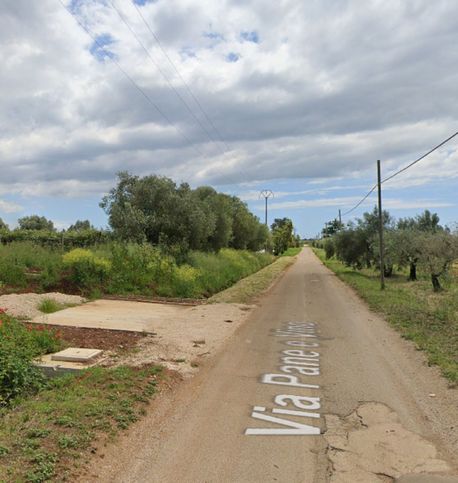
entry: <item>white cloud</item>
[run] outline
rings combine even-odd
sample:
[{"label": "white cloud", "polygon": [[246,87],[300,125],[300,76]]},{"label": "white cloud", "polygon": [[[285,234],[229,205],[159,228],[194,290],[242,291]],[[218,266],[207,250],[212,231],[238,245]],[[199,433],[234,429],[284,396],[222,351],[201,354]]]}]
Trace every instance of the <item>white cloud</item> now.
[{"label": "white cloud", "polygon": [[[256,0],[150,2],[140,9],[230,148],[226,155],[220,154],[224,144],[211,142],[142,50],[107,1],[79,0],[78,16],[96,35],[109,34],[115,41],[109,47],[121,65],[187,139],[180,136],[108,59],[101,63],[88,52],[93,41],[56,0],[36,2],[17,0],[0,4],[0,60],[2,64],[0,111],[0,193],[14,192],[29,196],[85,196],[105,191],[113,182],[115,171],[127,169],[141,175],[154,172],[197,183],[266,183],[270,180],[306,178],[320,182],[375,177],[375,159],[382,158],[384,174],[396,169],[451,134],[458,121],[458,97],[454,67],[458,61],[458,49],[442,47],[456,45],[458,38],[455,22],[458,12],[458,4],[452,0],[406,2],[341,0],[268,2]],[[458,177],[458,143],[453,143],[389,184],[385,188],[416,186],[429,182]],[[114,2],[138,34],[157,63],[215,139],[219,139],[145,27],[131,2]],[[260,43],[241,41],[240,32],[258,32]],[[237,63],[225,61],[231,51],[241,55]],[[211,32],[219,36],[217,41],[203,34]],[[295,191],[293,195],[313,194],[307,190]],[[290,194],[278,192],[277,199]]]},{"label": "white cloud", "polygon": [[5,201],[0,199],[0,213],[15,213],[20,212],[23,208],[23,207],[16,203]]}]

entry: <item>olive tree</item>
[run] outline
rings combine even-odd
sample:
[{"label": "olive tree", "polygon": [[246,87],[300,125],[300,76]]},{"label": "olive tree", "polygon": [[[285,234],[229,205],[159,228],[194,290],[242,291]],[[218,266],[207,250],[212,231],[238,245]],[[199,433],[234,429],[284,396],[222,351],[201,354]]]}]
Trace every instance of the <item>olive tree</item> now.
[{"label": "olive tree", "polygon": [[18,219],[19,228],[25,230],[40,230],[55,231],[54,225],[52,221],[47,219],[47,218],[36,215],[32,215],[30,216],[26,216]]},{"label": "olive tree", "polygon": [[109,223],[117,237],[140,242],[146,241],[163,247],[166,251],[178,255],[184,254],[188,249],[207,250],[216,250],[229,246],[239,249],[259,249],[265,242],[266,235],[265,230],[261,229],[259,219],[253,215],[239,198],[218,193],[212,187],[201,187],[193,190],[187,183],[177,184],[169,178],[154,175],[143,177],[134,176],[122,171],[118,176],[118,184],[102,200],[100,205],[108,215]]},{"label": "olive tree", "polygon": [[421,233],[418,237],[419,255],[418,262],[421,267],[429,273],[434,291],[438,292],[442,288],[440,282],[439,277],[447,273],[451,265],[458,257],[458,237],[445,231],[437,233]]}]

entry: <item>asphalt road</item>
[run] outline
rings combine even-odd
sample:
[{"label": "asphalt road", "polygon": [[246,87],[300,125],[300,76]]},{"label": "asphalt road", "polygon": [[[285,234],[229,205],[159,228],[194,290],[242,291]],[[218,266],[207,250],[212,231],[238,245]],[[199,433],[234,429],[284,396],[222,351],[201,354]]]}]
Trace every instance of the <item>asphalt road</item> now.
[{"label": "asphalt road", "polygon": [[261,301],[259,306],[222,349],[201,371],[158,404],[155,410],[101,460],[86,481],[133,482],[338,482],[365,483],[399,481],[457,482],[458,428],[458,398],[456,389],[449,389],[437,370],[426,365],[424,357],[372,312],[306,248],[295,263]]}]

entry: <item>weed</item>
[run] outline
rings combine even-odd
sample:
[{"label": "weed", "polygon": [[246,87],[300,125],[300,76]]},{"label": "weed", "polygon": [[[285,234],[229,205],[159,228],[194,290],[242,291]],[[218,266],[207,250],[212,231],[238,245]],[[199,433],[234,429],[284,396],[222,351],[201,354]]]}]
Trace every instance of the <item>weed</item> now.
[{"label": "weed", "polygon": [[59,448],[64,449],[69,449],[69,448],[73,449],[78,448],[79,444],[79,441],[77,437],[72,435],[62,435],[58,440],[58,444]]},{"label": "weed", "polygon": [[65,474],[70,481],[75,470],[74,460],[80,455],[89,454],[92,448],[91,441],[102,432],[111,438],[120,429],[125,429],[145,413],[145,405],[156,391],[156,387],[161,368],[157,366],[148,366],[141,368],[118,367],[114,368],[92,368],[77,376],[71,375],[54,379],[34,397],[19,401],[13,410],[0,412],[0,481],[18,481],[43,482]]},{"label": "weed", "polygon": [[234,285],[210,298],[208,302],[215,303],[251,303],[255,297],[267,289],[280,274],[295,261],[293,257],[279,257],[275,262],[253,274],[241,280]]},{"label": "weed", "polygon": [[4,456],[9,454],[9,449],[3,446],[0,446],[0,458]]},{"label": "weed", "polygon": [[301,252],[302,248],[303,247],[290,247],[284,252],[279,256],[286,257],[290,257],[298,255]]},{"label": "weed", "polygon": [[41,312],[48,314],[56,312],[65,308],[67,307],[63,304],[59,303],[52,299],[43,299],[39,305],[38,308]]},{"label": "weed", "polygon": [[0,407],[8,404],[11,400],[20,396],[33,393],[40,389],[45,383],[44,376],[32,363],[34,358],[42,354],[53,351],[60,345],[54,333],[44,329],[30,329],[21,323],[1,312],[0,317]]}]

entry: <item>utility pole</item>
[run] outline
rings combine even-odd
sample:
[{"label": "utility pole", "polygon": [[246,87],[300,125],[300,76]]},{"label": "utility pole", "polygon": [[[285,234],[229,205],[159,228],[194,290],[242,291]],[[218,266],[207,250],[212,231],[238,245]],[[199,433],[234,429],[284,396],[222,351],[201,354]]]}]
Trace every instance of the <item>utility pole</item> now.
[{"label": "utility pole", "polygon": [[385,290],[384,269],[384,254],[383,231],[383,219],[382,206],[381,183],[381,173],[380,160],[377,160],[377,174],[378,196],[378,207],[379,229],[379,235],[380,257],[380,278],[381,290]]},{"label": "utility pole", "polygon": [[338,212],[339,214],[339,230],[341,229],[342,223],[341,214],[341,210],[340,208]]},{"label": "utility pole", "polygon": [[275,196],[271,190],[262,190],[260,193],[260,197],[264,198],[265,200],[265,225],[268,226],[268,199]]}]

